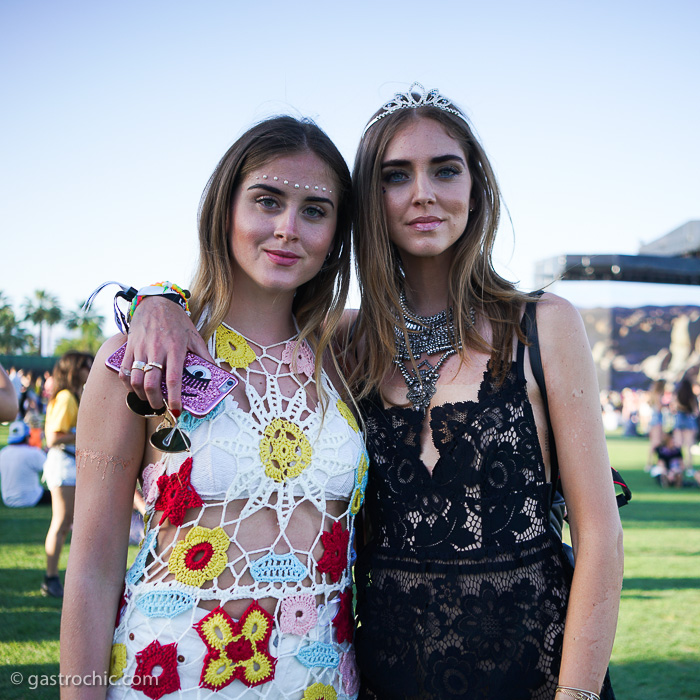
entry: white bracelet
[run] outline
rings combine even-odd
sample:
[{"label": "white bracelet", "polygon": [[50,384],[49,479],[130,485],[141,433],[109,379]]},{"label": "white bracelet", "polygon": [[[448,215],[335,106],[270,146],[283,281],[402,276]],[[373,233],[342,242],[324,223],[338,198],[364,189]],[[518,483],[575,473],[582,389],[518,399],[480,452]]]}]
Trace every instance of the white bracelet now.
[{"label": "white bracelet", "polygon": [[565,695],[567,695],[578,700],[600,700],[600,696],[592,691],[585,690],[571,687],[561,686],[557,686],[555,694],[560,692]]}]

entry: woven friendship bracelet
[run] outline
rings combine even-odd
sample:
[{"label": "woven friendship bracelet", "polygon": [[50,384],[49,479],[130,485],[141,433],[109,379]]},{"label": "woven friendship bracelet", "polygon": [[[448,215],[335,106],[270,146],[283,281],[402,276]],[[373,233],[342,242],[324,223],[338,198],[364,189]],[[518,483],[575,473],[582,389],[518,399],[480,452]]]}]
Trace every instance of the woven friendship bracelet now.
[{"label": "woven friendship bracelet", "polygon": [[132,301],[128,313],[129,320],[132,319],[136,309],[143,299],[148,296],[162,296],[180,305],[187,315],[190,316],[190,310],[188,300],[190,296],[190,292],[171,282],[166,281],[162,282],[158,282],[138,290],[137,294]]},{"label": "woven friendship bracelet", "polygon": [[600,696],[592,691],[585,690],[571,687],[557,686],[555,693],[560,693],[576,699],[577,700],[600,700]]}]

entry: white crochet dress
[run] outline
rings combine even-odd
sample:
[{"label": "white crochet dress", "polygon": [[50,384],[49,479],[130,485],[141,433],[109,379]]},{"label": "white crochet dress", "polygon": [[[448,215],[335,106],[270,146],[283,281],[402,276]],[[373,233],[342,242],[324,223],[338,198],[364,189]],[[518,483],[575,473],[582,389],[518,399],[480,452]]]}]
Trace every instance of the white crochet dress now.
[{"label": "white crochet dress", "polygon": [[359,684],[353,650],[352,577],[354,518],[362,503],[367,479],[367,457],[357,423],[324,373],[323,386],[329,401],[324,415],[312,379],[314,358],[308,346],[292,340],[263,348],[222,324],[209,345],[217,363],[227,362],[241,381],[232,394],[203,420],[184,413],[178,423],[191,439],[191,452],[171,455],[144,470],[144,490],[147,502],[147,527],[141,550],[127,574],[114,637],[108,698],[282,698],[290,700],[332,700],[356,697]]}]

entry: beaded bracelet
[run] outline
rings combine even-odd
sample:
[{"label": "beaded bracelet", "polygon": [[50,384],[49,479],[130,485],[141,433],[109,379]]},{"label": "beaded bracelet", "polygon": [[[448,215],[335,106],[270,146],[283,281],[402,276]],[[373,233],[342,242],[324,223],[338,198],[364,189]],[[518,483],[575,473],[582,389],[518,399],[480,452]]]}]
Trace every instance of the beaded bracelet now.
[{"label": "beaded bracelet", "polygon": [[188,300],[190,296],[190,292],[171,282],[166,281],[162,282],[158,282],[138,290],[137,294],[132,301],[128,313],[129,320],[132,319],[136,309],[141,301],[148,296],[162,296],[180,305],[187,315],[190,316],[190,310]]},{"label": "beaded bracelet", "polygon": [[561,686],[557,686],[555,693],[561,693],[576,699],[577,700],[600,700],[600,696],[592,691],[585,690],[571,687]]}]

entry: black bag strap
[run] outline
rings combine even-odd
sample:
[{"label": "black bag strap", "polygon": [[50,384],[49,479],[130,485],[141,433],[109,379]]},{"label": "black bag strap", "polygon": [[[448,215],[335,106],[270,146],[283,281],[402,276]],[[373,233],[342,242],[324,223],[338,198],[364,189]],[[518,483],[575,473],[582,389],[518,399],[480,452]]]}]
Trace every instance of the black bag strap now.
[{"label": "black bag strap", "polygon": [[[536,301],[530,301],[526,303],[524,318],[526,338],[528,342],[530,362],[532,371],[542,396],[547,426],[548,440],[550,448],[550,464],[552,491],[550,499],[550,508],[556,496],[556,492],[559,488],[559,469],[555,438],[552,430],[544,371],[541,357],[536,319]],[[543,289],[532,293],[531,296],[538,298],[543,294]]]},{"label": "black bag strap", "polygon": [[[541,393],[545,412],[550,450],[550,463],[552,490],[550,505],[555,501],[557,491],[561,491],[560,479],[556,445],[551,423],[545,378],[540,350],[536,319],[536,301],[531,301],[526,303],[524,318],[525,326],[525,333],[529,346],[530,363],[532,371]],[[615,496],[619,508],[625,505],[631,500],[632,496],[630,489],[619,473],[611,467],[613,483],[623,491]],[[539,290],[529,295],[538,298],[545,292]]]}]

